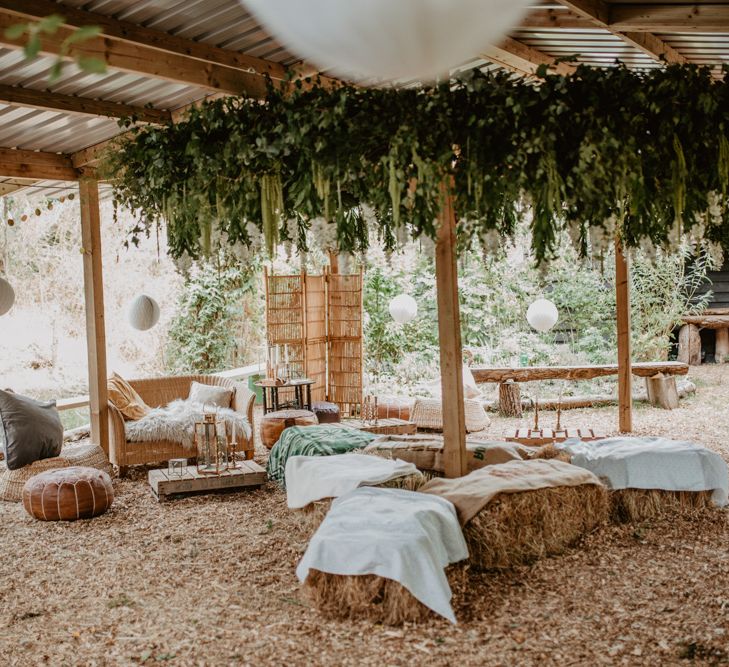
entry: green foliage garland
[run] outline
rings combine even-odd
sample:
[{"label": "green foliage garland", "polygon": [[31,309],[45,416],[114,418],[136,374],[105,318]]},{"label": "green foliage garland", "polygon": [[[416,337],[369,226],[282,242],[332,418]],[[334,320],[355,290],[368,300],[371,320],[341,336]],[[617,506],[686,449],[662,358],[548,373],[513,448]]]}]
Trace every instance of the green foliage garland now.
[{"label": "green foliage garland", "polygon": [[346,86],[325,88],[316,82],[291,84],[285,93],[271,85],[266,101],[227,97],[194,108],[184,122],[133,129],[108,158],[107,167],[114,180],[116,202],[143,214],[136,235],[160,221],[167,224],[171,254],[198,256],[208,251],[211,230],[231,244],[251,245],[263,234],[269,251],[280,239],[306,250],[306,230],[321,216],[336,227],[340,249],[350,251],[365,249],[368,236],[364,206],[372,210],[383,245],[391,249],[406,230],[413,237],[435,237],[435,223],[443,194],[442,185],[450,182],[463,245],[492,236],[512,236],[521,211],[531,204],[533,249],[539,261],[552,255],[559,232],[567,227],[581,252],[586,252],[591,229],[604,228],[608,240],[616,226],[629,246],[647,239],[657,245],[676,244],[685,232],[729,246],[726,203],[729,178],[729,83],[715,77],[708,68],[679,65],[637,73],[622,66],[600,69],[581,66],[571,76],[546,75],[537,85],[502,73],[473,73],[451,84],[419,89],[357,89]]}]

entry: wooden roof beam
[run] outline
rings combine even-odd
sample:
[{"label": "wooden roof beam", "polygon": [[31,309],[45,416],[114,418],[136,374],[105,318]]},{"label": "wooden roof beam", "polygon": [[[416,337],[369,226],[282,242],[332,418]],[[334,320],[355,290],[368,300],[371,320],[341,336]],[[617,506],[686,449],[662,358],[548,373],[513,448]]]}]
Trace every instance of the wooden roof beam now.
[{"label": "wooden roof beam", "polygon": [[[10,12],[24,19],[35,19],[58,13],[64,17],[67,28],[77,28],[90,25],[101,27],[104,36],[122,43],[178,56],[197,61],[199,68],[201,63],[228,68],[249,74],[260,75],[268,75],[275,80],[285,80],[292,74],[304,77],[312,75],[312,68],[305,65],[288,68],[282,64],[170,34],[163,31],[145,27],[129,21],[120,20],[101,14],[63,5],[47,0],[0,0],[0,9]],[[327,77],[321,77],[326,81],[334,81]]]},{"label": "wooden roof beam", "polygon": [[530,11],[522,20],[516,29],[520,30],[524,29],[529,30],[599,30],[593,21],[563,8],[564,9],[538,9]]},{"label": "wooden roof beam", "polygon": [[[197,59],[137,44],[115,40],[101,36],[86,40],[71,47],[68,57],[81,56],[103,60],[110,68],[206,89],[236,95],[244,94],[256,98],[265,97],[266,87],[264,78],[257,74],[209,63],[204,65]],[[55,34],[42,36],[41,54],[57,56],[64,54],[62,43],[76,28],[61,27]],[[23,48],[24,38],[12,40],[5,35],[7,28],[18,23],[18,14],[0,9],[0,45],[12,48]]]},{"label": "wooden roof beam", "polygon": [[140,122],[163,124],[171,119],[170,111],[128,105],[124,104],[81,97],[0,84],[0,103],[11,104],[24,107],[86,115],[103,116],[114,118],[130,117],[135,116]]},{"label": "wooden roof beam", "polygon": [[512,38],[507,38],[497,46],[490,46],[481,54],[483,58],[524,76],[535,76],[537,68],[541,65],[546,65],[557,74],[568,74],[574,71],[575,67],[567,63],[555,63],[555,59],[541,51],[528,46]]},{"label": "wooden roof beam", "polygon": [[729,4],[668,4],[664,5],[642,4],[611,4],[609,14],[609,26],[614,30],[629,32],[645,32],[674,33],[678,32],[729,33]]},{"label": "wooden roof beam", "polygon": [[614,7],[603,0],[557,0],[563,5],[574,13],[590,20],[597,26],[607,30],[619,37],[625,42],[656,60],[663,60],[670,64],[683,64],[689,61],[675,49],[652,33],[647,31],[639,35],[634,32],[620,30],[611,25],[611,12]]},{"label": "wooden roof beam", "polygon": [[23,178],[41,180],[63,180],[74,181],[79,179],[79,171],[74,167],[70,156],[61,154],[32,151],[9,148],[0,148],[0,176],[12,178]]}]

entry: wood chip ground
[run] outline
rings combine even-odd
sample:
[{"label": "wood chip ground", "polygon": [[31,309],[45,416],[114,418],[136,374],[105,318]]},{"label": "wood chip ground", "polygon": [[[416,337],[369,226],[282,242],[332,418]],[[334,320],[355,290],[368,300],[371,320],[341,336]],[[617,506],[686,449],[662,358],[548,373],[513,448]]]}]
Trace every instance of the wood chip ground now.
[{"label": "wood chip ground", "polygon": [[[456,627],[437,619],[422,625],[393,628],[362,622],[325,622],[301,595],[294,569],[307,544],[308,532],[286,507],[284,494],[271,484],[255,491],[187,498],[160,505],[146,484],[146,470],[136,470],[131,478],[114,482],[117,498],[110,512],[94,520],[71,523],[39,523],[27,516],[20,504],[0,503],[0,606],[3,618],[0,651],[2,665],[376,665],[729,665],[729,512],[717,511],[639,525],[604,527],[565,555],[505,573],[473,575],[471,604],[456,611],[462,620]],[[718,451],[729,461],[729,367],[691,368],[699,392],[672,412],[638,406],[635,417],[637,433],[687,437]],[[565,427],[588,426],[610,434],[615,432],[616,408],[564,412]],[[522,419],[493,419],[491,433],[529,425],[529,413]],[[550,426],[555,413],[542,414],[543,426]],[[259,447],[257,459],[262,464],[267,454]]]}]

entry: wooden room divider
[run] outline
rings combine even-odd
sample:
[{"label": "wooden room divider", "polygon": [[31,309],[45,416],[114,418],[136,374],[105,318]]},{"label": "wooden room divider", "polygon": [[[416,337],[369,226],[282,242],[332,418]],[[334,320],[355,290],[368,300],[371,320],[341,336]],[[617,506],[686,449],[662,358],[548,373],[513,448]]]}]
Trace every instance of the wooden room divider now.
[{"label": "wooden room divider", "polygon": [[[305,272],[297,275],[275,275],[264,270],[266,300],[267,345],[287,345],[290,368],[295,375],[315,380],[312,390],[312,401],[327,400],[338,404],[342,416],[355,416],[359,414],[362,397],[363,329],[362,274],[343,275],[325,270],[322,275],[310,275]],[[292,390],[280,389],[281,401],[290,400],[286,393]]]}]

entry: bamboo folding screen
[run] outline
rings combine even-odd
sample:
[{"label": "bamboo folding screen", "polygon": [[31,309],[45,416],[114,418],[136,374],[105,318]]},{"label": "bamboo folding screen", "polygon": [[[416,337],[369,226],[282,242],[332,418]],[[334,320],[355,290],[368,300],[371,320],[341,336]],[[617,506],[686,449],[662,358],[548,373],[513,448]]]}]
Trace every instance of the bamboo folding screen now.
[{"label": "bamboo folding screen", "polygon": [[[280,276],[265,272],[266,300],[267,341],[269,346],[288,345],[290,368],[295,375],[316,381],[312,388],[312,401],[328,400],[337,404],[343,416],[356,416],[359,412],[362,396],[362,274],[343,275],[326,272],[322,275],[301,274]],[[280,389],[281,400],[290,400],[286,389]]]}]

